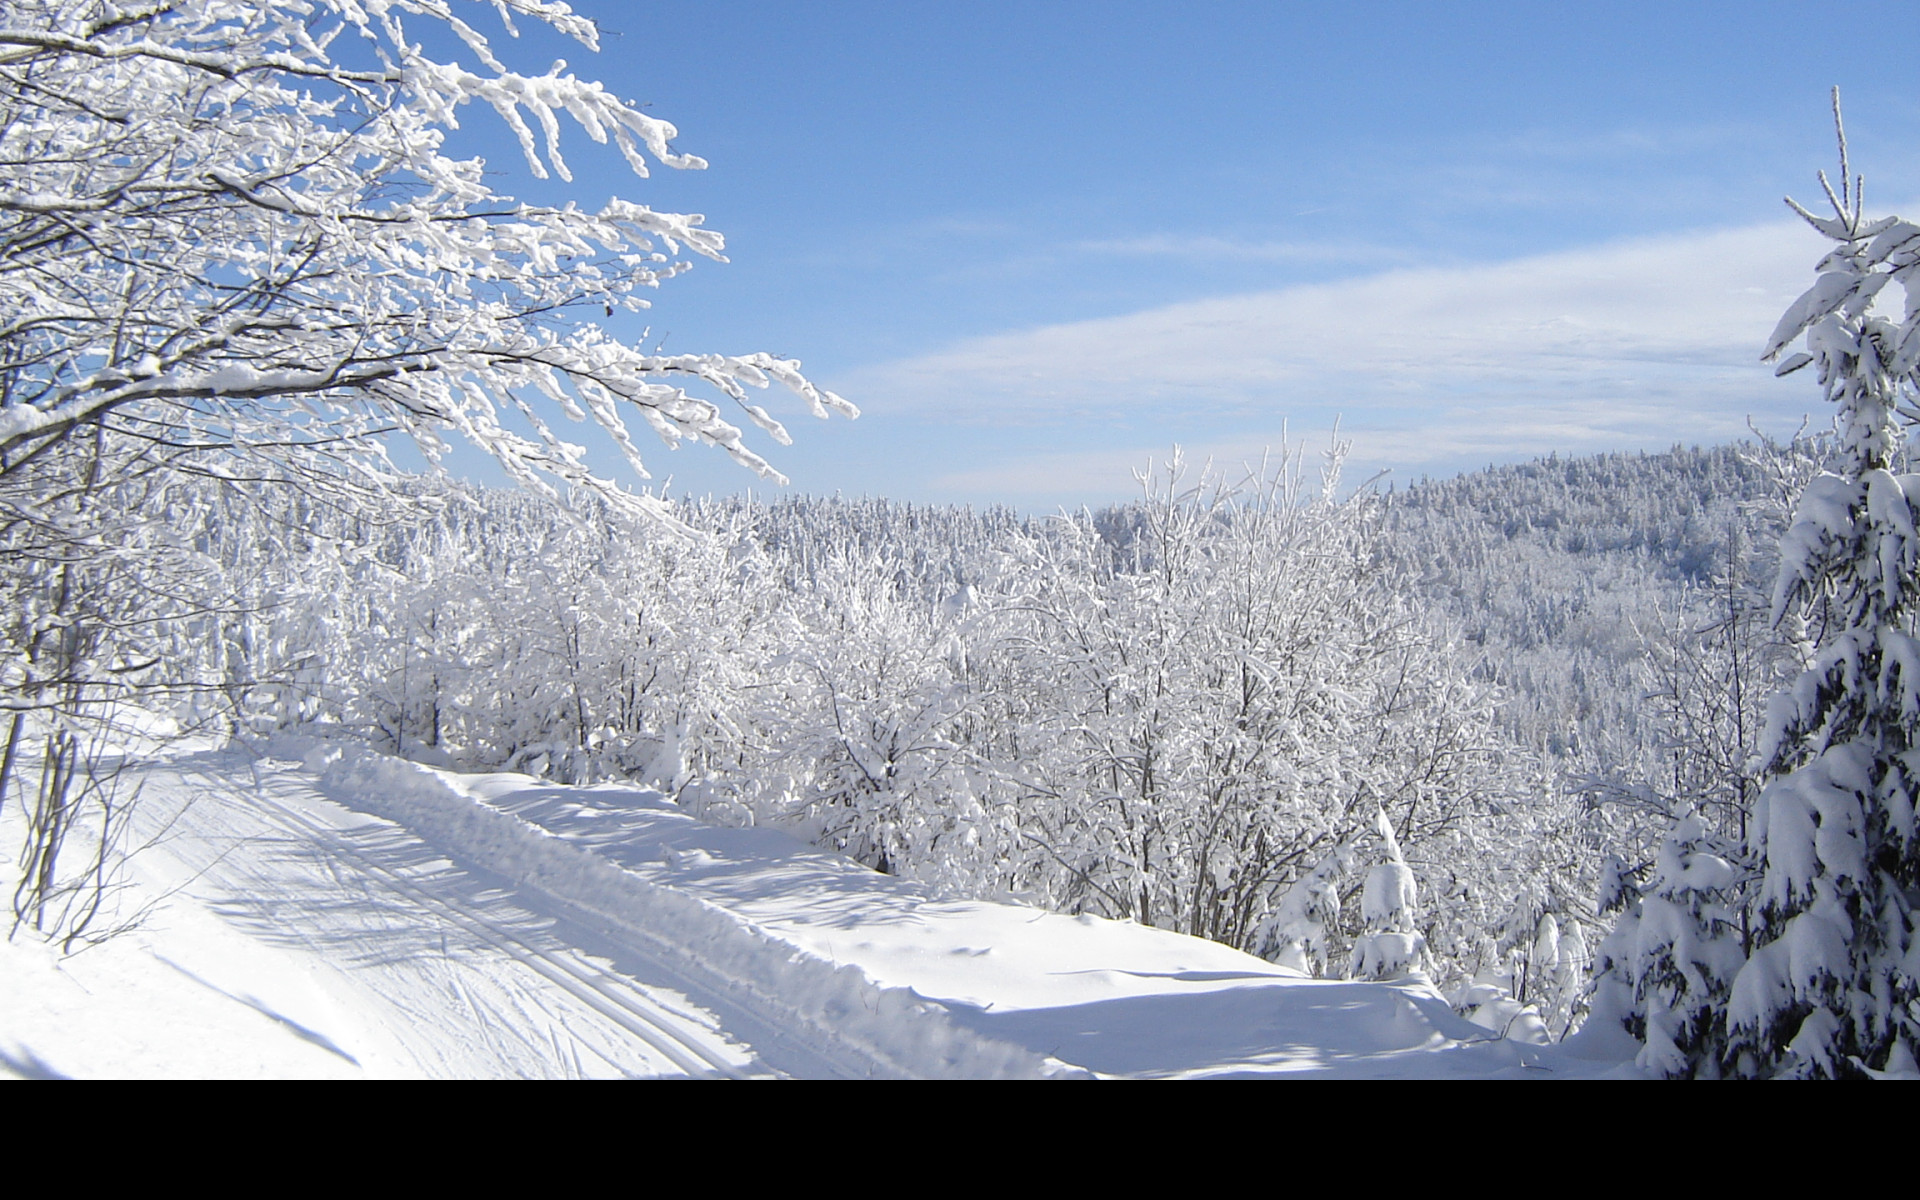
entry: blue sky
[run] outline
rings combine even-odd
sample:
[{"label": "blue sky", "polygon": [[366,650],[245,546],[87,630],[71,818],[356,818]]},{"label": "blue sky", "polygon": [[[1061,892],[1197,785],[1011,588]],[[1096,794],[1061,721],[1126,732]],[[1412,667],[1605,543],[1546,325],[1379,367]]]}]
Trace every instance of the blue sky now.
[{"label": "blue sky", "polygon": [[[579,2],[606,36],[599,56],[539,32],[496,44],[509,63],[538,72],[556,56],[680,127],[678,149],[710,159],[709,170],[634,177],[576,135],[568,145],[575,184],[536,184],[489,113],[467,116],[460,144],[503,169],[502,189],[532,200],[625,198],[701,214],[728,237],[730,259],[668,282],[644,325],[671,350],[786,354],[865,410],[860,421],[816,423],[786,406],[794,447],[764,447],[801,491],[1045,509],[1125,498],[1134,468],[1181,442],[1191,455],[1247,459],[1284,435],[1323,445],[1336,419],[1354,442],[1354,469],[1409,479],[1537,455],[1729,440],[1754,421],[1783,434],[1821,404],[1803,375],[1776,381],[1755,356],[1774,319],[1810,277],[1820,239],[1786,220],[1783,192],[1810,202],[1834,157],[1826,90],[1840,84],[1871,210],[1920,198],[1920,89],[1885,56],[1920,39],[1920,9],[1881,5],[1868,16],[1811,4],[1589,4],[1570,15],[1557,6],[1458,4],[759,4],[708,1],[674,6]],[[675,493],[742,490],[756,482],[714,451],[641,447]]]}]

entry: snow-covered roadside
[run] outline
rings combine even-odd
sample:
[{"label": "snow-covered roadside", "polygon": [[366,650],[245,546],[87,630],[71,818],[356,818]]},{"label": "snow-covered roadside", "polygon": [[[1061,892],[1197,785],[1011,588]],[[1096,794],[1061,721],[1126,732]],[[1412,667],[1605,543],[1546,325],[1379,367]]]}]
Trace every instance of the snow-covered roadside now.
[{"label": "snow-covered roadside", "polygon": [[17,1075],[299,1077],[613,1075],[983,1076],[1102,1075],[1581,1076],[1610,1071],[1616,1062],[1498,1040],[1456,1017],[1428,987],[1314,981],[1216,944],[1122,922],[1060,916],[1012,904],[938,901],[917,887],[763,829],[720,829],[695,820],[654,792],[627,787],[560,788],[520,774],[459,775],[332,744],[283,742],[253,761],[236,751],[198,753],[146,768],[148,821],[173,823],[168,838],[133,861],[139,895],[167,897],[143,929],[62,962],[25,937],[0,950],[0,1065]]},{"label": "snow-covered roadside", "polygon": [[908,1077],[1037,1077],[1057,1073],[1059,1066],[1019,1047],[971,1031],[906,987],[877,984],[856,965],[793,950],[742,916],[680,888],[662,885],[499,807],[477,802],[459,775],[343,746],[320,746],[305,757],[335,797],[398,822],[463,860],[500,875],[592,922],[630,950],[673,961],[678,969],[716,992],[730,993],[771,1025],[796,1033],[854,1074]]},{"label": "snow-covered roadside", "polygon": [[693,819],[654,791],[621,786],[561,787],[516,774],[463,775],[358,752],[329,749],[328,785],[342,799],[379,794],[396,820],[409,811],[461,812],[453,798],[517,819],[512,828],[538,834],[519,852],[558,855],[555,839],[665,896],[695,898],[757,936],[783,943],[807,959],[858,970],[882,991],[939,1001],[935,1011],[986,1037],[1101,1074],[1162,1077],[1300,1073],[1349,1076],[1584,1076],[1615,1070],[1621,1046],[1535,1046],[1499,1039],[1460,1018],[1423,981],[1389,985],[1313,980],[1218,944],[1129,923],[1059,915],[1011,904],[935,900],[921,888],[764,829],[721,829]]}]

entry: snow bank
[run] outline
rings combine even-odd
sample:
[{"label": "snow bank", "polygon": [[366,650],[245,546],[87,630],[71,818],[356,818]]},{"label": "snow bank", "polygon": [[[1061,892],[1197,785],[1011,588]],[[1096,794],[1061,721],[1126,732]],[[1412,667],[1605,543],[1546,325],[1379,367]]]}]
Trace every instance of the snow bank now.
[{"label": "snow bank", "polygon": [[945,1007],[907,988],[879,986],[857,967],[816,958],[708,901],[658,886],[515,816],[478,804],[435,769],[337,744],[303,747],[305,763],[337,799],[401,824],[453,856],[597,919],[645,951],[668,958],[693,975],[714,981],[777,1024],[805,1031],[808,1040],[837,1049],[873,1074],[938,1078],[1032,1078],[1067,1073],[1062,1065],[1024,1048],[982,1036],[954,1021]]}]

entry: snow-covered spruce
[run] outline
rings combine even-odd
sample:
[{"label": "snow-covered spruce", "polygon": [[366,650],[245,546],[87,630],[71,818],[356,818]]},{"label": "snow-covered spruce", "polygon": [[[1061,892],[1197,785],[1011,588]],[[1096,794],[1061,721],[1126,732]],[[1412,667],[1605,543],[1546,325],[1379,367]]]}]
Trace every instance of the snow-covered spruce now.
[{"label": "snow-covered spruce", "polygon": [[[1920,1022],[1920,956],[1910,898],[1920,883],[1914,807],[1920,780],[1920,644],[1914,638],[1915,588],[1920,586],[1920,540],[1912,501],[1920,476],[1900,473],[1901,418],[1913,419],[1920,376],[1920,226],[1896,217],[1864,219],[1859,176],[1851,176],[1835,90],[1835,118],[1840,137],[1840,188],[1820,177],[1834,216],[1820,217],[1788,201],[1834,248],[1817,264],[1817,282],[1785,313],[1764,351],[1772,360],[1803,336],[1805,347],[1780,363],[1781,374],[1812,365],[1826,398],[1838,406],[1838,469],[1810,483],[1783,546],[1775,602],[1776,620],[1798,605],[1813,609],[1821,636],[1811,666],[1772,702],[1767,740],[1760,751],[1769,777],[1759,801],[1752,846],[1764,856],[1758,927],[1749,958],[1732,983],[1725,1067],[1742,1073],[1841,1077],[1909,1065]],[[1904,306],[1888,305],[1896,285],[1905,296]]]},{"label": "snow-covered spruce", "polygon": [[1681,818],[1660,849],[1644,889],[1624,878],[1617,862],[1609,873],[1602,901],[1603,909],[1620,913],[1596,961],[1602,999],[1595,1004],[1609,1020],[1622,1022],[1644,1042],[1637,1061],[1642,1068],[1669,1078],[1719,1075],[1727,1049],[1727,1003],[1732,982],[1746,960],[1739,885],[1743,880],[1741,848],[1710,832],[1697,816]]},{"label": "snow-covered spruce", "polygon": [[1381,841],[1384,859],[1371,868],[1366,879],[1362,899],[1363,935],[1355,941],[1347,975],[1360,979],[1393,979],[1424,971],[1431,963],[1425,939],[1416,927],[1417,882],[1403,855],[1391,822],[1383,809],[1375,815],[1375,829]]},{"label": "snow-covered spruce", "polygon": [[1288,887],[1258,929],[1253,949],[1264,958],[1314,977],[1328,972],[1329,952],[1341,916],[1340,883],[1352,864],[1353,849],[1344,843]]}]

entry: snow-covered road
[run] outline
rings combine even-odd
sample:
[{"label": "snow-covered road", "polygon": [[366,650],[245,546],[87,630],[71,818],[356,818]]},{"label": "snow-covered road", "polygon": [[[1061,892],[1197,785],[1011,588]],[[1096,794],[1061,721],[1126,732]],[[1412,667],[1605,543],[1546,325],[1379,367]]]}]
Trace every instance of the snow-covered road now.
[{"label": "snow-covered road", "polygon": [[341,808],[286,771],[262,772],[255,763],[251,788],[205,766],[174,771],[174,794],[193,797],[184,823],[202,835],[186,841],[209,849],[247,823],[246,853],[209,861],[204,882],[224,896],[226,910],[270,937],[296,937],[304,946],[362,971],[357,984],[405,1012],[393,1027],[423,1065],[459,1074],[475,1061],[491,1062],[490,1071],[522,1075],[675,1074],[739,1076],[770,1071],[723,1031],[714,1015],[692,1003],[654,963],[629,964],[628,972],[581,952],[576,939],[516,902],[503,885],[440,858],[415,836],[390,823]]},{"label": "snow-covered road", "polygon": [[1353,1076],[1588,1075],[1614,1064],[1497,1039],[1457,1018],[1428,988],[1309,980],[1219,945],[1127,923],[1054,915],[1010,904],[947,901],[771,831],[719,829],[694,820],[655,793],[627,787],[562,788],[518,775],[461,776],[334,745],[281,745],[263,759],[232,750],[187,755],[145,768],[141,815],[155,844],[136,855],[127,903],[153,904],[143,928],[64,961],[25,937],[0,946],[0,1065],[19,1075],[575,1077],[627,1076],[814,1077],[1329,1074]]}]

